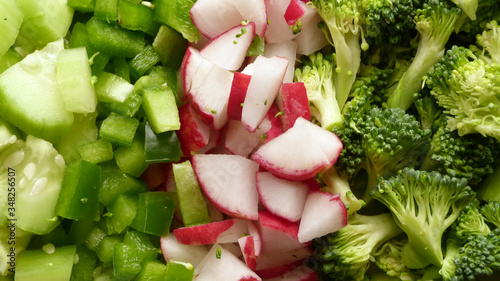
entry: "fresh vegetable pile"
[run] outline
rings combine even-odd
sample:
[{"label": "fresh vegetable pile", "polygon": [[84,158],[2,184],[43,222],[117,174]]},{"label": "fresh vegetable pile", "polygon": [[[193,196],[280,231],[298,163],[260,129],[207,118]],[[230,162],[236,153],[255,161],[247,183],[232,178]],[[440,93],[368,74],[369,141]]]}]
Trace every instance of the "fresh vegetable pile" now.
[{"label": "fresh vegetable pile", "polygon": [[496,0],[159,0],[147,1],[125,0],[0,0],[0,226],[0,281],[177,280],[484,280],[497,277],[500,270],[500,42],[500,2]]}]

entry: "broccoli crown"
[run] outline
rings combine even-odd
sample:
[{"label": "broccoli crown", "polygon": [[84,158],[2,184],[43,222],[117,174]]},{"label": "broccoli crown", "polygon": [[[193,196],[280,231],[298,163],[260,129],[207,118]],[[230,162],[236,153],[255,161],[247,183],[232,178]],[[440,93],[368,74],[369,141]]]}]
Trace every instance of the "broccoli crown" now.
[{"label": "broccoli crown", "polygon": [[420,168],[428,171],[435,170],[453,177],[459,177],[467,179],[470,185],[474,186],[480,183],[484,177],[493,173],[496,160],[499,154],[500,149],[500,145],[495,139],[478,135],[471,135],[459,136],[456,130],[452,132],[450,128],[444,126],[439,128],[432,138],[431,145],[426,158]]},{"label": "broccoli crown", "polygon": [[449,244],[447,248],[450,254],[448,261],[453,261],[444,264],[440,272],[443,276],[443,280],[476,280],[477,277],[482,276],[487,276],[500,269],[500,230],[498,228],[485,235],[474,235],[468,236],[464,244],[457,243]]},{"label": "broccoli crown", "polygon": [[334,55],[324,55],[320,52],[316,52],[302,59],[302,65],[295,70],[294,76],[296,81],[304,83],[311,108],[311,114],[320,124],[323,128],[330,129],[336,124],[342,123],[342,116],[336,97],[336,92],[334,87],[335,71],[336,64]]},{"label": "broccoli crown", "polygon": [[389,107],[399,107],[406,110],[410,107],[413,101],[413,95],[421,89],[422,80],[425,75],[444,55],[446,43],[448,42],[450,36],[455,29],[456,24],[461,15],[461,9],[449,1],[427,0],[416,12],[415,18],[416,28],[419,33],[419,41],[415,56],[407,70],[401,78],[397,86],[391,94],[387,102]]},{"label": "broccoli crown", "polygon": [[418,1],[412,0],[362,0],[362,4],[364,8],[365,15],[364,20],[367,40],[370,46],[374,45],[378,46],[386,44],[398,45],[398,46],[407,44],[410,40],[402,40],[405,39],[413,38],[416,34],[414,19],[416,12]]},{"label": "broccoli crown", "polygon": [[480,200],[475,199],[471,202],[463,209],[458,217],[451,227],[453,233],[458,240],[462,242],[472,235],[487,235],[490,231],[490,229],[486,223],[485,218],[482,214],[479,207],[480,205]]},{"label": "broccoli crown", "polygon": [[371,196],[385,205],[394,216],[395,220],[407,235],[412,250],[432,264],[440,266],[443,259],[441,244],[443,233],[456,219],[464,208],[474,199],[475,195],[465,179],[454,178],[437,172],[427,172],[404,167],[397,175],[387,179],[381,179],[376,187],[371,192]]},{"label": "broccoli crown", "polygon": [[485,136],[489,136],[500,140],[500,102],[498,98],[500,95],[500,64],[486,62],[473,54],[471,50],[463,47],[453,47],[435,66],[433,71],[428,72],[427,86],[431,87],[431,94],[435,96],[440,106],[445,109],[445,113],[449,114],[447,126],[452,130],[457,130],[460,136],[468,134],[479,133]]},{"label": "broccoli crown", "polygon": [[314,253],[314,263],[317,267],[316,269],[319,274],[323,275],[331,280],[363,280],[367,269],[372,258],[372,253],[377,250],[382,243],[402,233],[402,231],[397,225],[392,217],[389,213],[372,216],[366,216],[358,214],[353,215],[346,226],[338,231],[313,240]]},{"label": "broccoli crown", "polygon": [[430,94],[430,90],[428,87],[424,87],[421,91],[415,94],[413,98],[413,106],[416,111],[416,115],[419,119],[424,129],[430,129],[434,133],[443,126],[445,117],[443,113],[443,109],[438,105],[435,97]]},{"label": "broccoli crown", "polygon": [[480,211],[484,218],[487,222],[493,224],[496,228],[500,228],[500,202],[496,201],[490,201],[481,206]]},{"label": "broccoli crown", "polygon": [[493,62],[500,65],[500,25],[498,25],[497,20],[492,21],[487,23],[485,29],[481,35],[480,33],[477,37],[478,44],[482,46],[489,54]]}]

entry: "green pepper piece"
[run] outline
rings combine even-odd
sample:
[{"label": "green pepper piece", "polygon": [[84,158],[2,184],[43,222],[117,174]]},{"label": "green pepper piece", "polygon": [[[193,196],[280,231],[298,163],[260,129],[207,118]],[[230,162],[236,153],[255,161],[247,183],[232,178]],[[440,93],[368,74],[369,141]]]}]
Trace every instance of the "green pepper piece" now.
[{"label": "green pepper piece", "polygon": [[194,269],[193,264],[177,261],[172,260],[166,263],[166,265],[165,280],[172,281],[190,281],[193,279]]},{"label": "green pepper piece", "polygon": [[137,214],[130,226],[135,229],[145,233],[160,236],[168,235],[175,208],[175,201],[171,198],[171,194],[167,192],[145,192],[138,195],[138,205]]},{"label": "green pepper piece", "polygon": [[180,160],[181,149],[180,148],[180,142],[175,132],[176,131],[168,131],[164,133],[156,134],[147,122],[146,124],[145,129],[145,147],[146,163],[155,163],[176,162]]},{"label": "green pepper piece", "polygon": [[75,219],[86,219],[98,221],[100,216],[100,211],[98,198],[100,185],[100,174],[101,170],[99,166],[83,160],[78,160],[68,164],[66,168],[61,189],[56,207],[56,211],[58,215],[64,218]]},{"label": "green pepper piece", "polygon": [[152,2],[155,6],[155,14],[154,16],[156,20],[173,28],[183,35],[189,42],[198,42],[201,36],[200,33],[193,23],[189,12],[195,1],[191,0],[156,0]]},{"label": "green pepper piece", "polygon": [[76,262],[73,266],[71,277],[70,281],[93,281],[93,275],[97,262],[97,256],[95,252],[91,251],[84,246],[82,245],[77,247],[76,253],[78,257]]}]

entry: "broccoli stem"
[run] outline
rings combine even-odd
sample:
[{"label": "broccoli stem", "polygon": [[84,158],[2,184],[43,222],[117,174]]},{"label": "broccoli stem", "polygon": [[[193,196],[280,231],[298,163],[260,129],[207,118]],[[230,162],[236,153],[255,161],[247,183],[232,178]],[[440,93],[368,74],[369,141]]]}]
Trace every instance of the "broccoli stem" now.
[{"label": "broccoli stem", "polygon": [[339,194],[342,201],[346,207],[348,215],[351,215],[355,213],[365,205],[365,202],[356,198],[350,187],[347,176],[340,176],[337,171],[333,166],[328,171],[324,173],[321,179],[325,184],[323,190],[332,194]]},{"label": "broccoli stem", "polygon": [[497,166],[492,174],[487,177],[480,186],[477,191],[477,198],[482,200],[489,201],[500,201],[500,166]]}]

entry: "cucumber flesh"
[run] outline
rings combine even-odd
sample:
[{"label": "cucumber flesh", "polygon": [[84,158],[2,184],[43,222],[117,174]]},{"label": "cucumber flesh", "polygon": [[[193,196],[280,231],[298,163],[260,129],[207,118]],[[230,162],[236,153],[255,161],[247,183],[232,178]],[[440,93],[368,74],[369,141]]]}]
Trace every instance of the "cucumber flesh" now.
[{"label": "cucumber flesh", "polygon": [[58,54],[65,47],[62,39],[47,45],[43,50],[29,55],[20,62],[12,66],[0,75],[0,114],[4,119],[28,134],[30,134],[50,141],[55,142],[59,136],[66,134],[70,129],[73,123],[73,114],[66,109],[56,78],[56,70],[55,66]]},{"label": "cucumber flesh", "polygon": [[0,58],[4,55],[14,43],[19,32],[23,19],[23,13],[19,5],[16,1],[6,0],[0,0],[0,20],[0,30],[2,30],[2,40],[0,40]]}]

